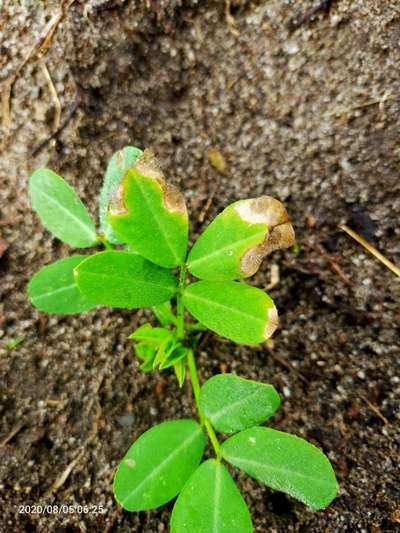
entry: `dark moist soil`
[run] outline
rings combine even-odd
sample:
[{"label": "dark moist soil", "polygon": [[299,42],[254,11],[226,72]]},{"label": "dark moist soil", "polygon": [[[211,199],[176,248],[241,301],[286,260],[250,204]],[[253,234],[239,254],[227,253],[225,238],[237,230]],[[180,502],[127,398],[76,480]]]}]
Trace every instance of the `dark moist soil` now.
[{"label": "dark moist soil", "polygon": [[[399,477],[399,280],[337,228],[339,223],[347,223],[395,261],[400,261],[400,130],[400,6],[397,0],[233,1],[228,19],[223,1],[76,1],[69,7],[44,57],[62,106],[61,131],[45,144],[54,127],[56,107],[40,62],[34,58],[19,73],[13,88],[11,126],[1,130],[0,197],[1,278],[0,335],[1,396],[0,532],[166,532],[172,503],[156,511],[131,514],[116,506],[110,489],[115,465],[135,438],[148,428],[164,420],[195,415],[189,386],[179,390],[173,374],[140,375],[127,335],[148,317],[147,313],[100,309],[77,317],[47,316],[30,307],[25,290],[29,278],[42,266],[71,252],[43,229],[29,206],[26,183],[31,170],[47,164],[74,184],[94,215],[105,166],[112,153],[127,144],[154,148],[168,177],[184,191],[192,217],[192,237],[229,202],[266,193],[286,203],[296,229],[299,249],[271,255],[253,281],[260,287],[269,286],[271,265],[279,265],[280,281],[270,292],[280,312],[281,325],[270,344],[254,348],[236,346],[211,334],[204,337],[198,360],[204,379],[223,370],[274,384],[282,396],[282,407],[270,424],[308,439],[328,453],[340,482],[340,495],[327,510],[315,513],[285,495],[271,491],[241,474],[237,480],[251,511],[256,532],[395,532],[400,528]],[[60,2],[6,2],[1,11],[1,81],[11,77],[59,7]],[[20,505],[104,506],[105,514],[81,513],[42,516],[18,512]],[[220,150],[227,166],[222,175],[209,162],[208,149]],[[20,340],[14,349],[8,344]]]}]

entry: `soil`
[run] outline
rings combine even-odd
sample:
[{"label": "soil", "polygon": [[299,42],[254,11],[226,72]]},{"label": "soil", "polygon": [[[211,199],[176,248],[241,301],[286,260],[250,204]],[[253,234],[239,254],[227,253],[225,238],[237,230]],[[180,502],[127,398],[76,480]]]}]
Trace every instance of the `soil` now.
[{"label": "soil", "polygon": [[[282,396],[282,407],[270,425],[309,439],[329,455],[340,483],[340,494],[328,510],[314,513],[285,495],[272,492],[240,473],[236,478],[252,513],[255,532],[394,532],[400,529],[399,474],[399,280],[337,227],[346,222],[396,262],[400,262],[400,181],[399,116],[400,6],[397,0],[304,0],[232,1],[228,17],[224,1],[80,0],[70,3],[40,61],[36,53],[20,71],[12,88],[10,124],[1,129],[0,196],[1,205],[0,312],[0,470],[1,532],[167,532],[171,504],[155,511],[130,514],[117,506],[111,492],[112,475],[120,457],[139,434],[160,421],[195,415],[189,386],[180,391],[172,373],[141,375],[127,336],[148,317],[148,313],[100,309],[78,316],[48,316],[33,309],[26,297],[27,280],[42,266],[71,252],[43,229],[29,206],[26,182],[32,169],[45,165],[56,170],[75,186],[94,215],[105,167],[112,153],[127,144],[154,148],[169,179],[183,189],[192,217],[192,238],[228,203],[240,198],[269,194],[285,202],[296,229],[298,248],[271,255],[253,280],[260,288],[269,286],[271,265],[279,266],[279,282],[270,292],[280,312],[281,324],[271,343],[257,348],[240,347],[209,334],[203,338],[199,361],[204,379],[222,370],[274,384]],[[5,1],[0,12],[2,90],[59,8],[60,1]],[[19,513],[21,505],[102,506],[106,512],[50,514]],[[57,107],[46,79],[45,63],[61,104],[61,124],[56,132]]]}]

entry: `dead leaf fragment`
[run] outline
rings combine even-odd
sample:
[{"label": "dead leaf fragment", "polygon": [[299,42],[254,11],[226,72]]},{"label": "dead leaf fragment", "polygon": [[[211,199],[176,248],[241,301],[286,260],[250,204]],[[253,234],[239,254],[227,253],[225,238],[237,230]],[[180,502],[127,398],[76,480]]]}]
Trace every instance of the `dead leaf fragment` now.
[{"label": "dead leaf fragment", "polygon": [[295,235],[293,227],[289,220],[288,214],[285,208],[281,202],[269,196],[264,196],[238,204],[236,210],[242,219],[251,224],[266,224],[268,228],[264,241],[260,244],[248,250],[242,257],[240,261],[240,270],[246,277],[254,274],[259,268],[264,257],[276,250],[288,248],[294,244],[295,240]]},{"label": "dead leaf fragment", "polygon": [[225,174],[227,169],[227,166],[225,158],[219,150],[214,148],[210,148],[208,151],[208,158],[211,165],[214,168],[221,174]]},{"label": "dead leaf fragment", "polygon": [[133,168],[144,176],[154,179],[159,185],[163,193],[163,202],[164,206],[167,210],[180,213],[188,217],[185,200],[178,188],[171,184],[166,182],[165,178],[159,163],[151,149],[145,149],[142,155],[137,160]]},{"label": "dead leaf fragment", "polygon": [[277,310],[275,307],[272,307],[268,309],[268,320],[266,326],[264,330],[264,337],[266,340],[270,338],[277,328],[279,324],[279,320]]}]

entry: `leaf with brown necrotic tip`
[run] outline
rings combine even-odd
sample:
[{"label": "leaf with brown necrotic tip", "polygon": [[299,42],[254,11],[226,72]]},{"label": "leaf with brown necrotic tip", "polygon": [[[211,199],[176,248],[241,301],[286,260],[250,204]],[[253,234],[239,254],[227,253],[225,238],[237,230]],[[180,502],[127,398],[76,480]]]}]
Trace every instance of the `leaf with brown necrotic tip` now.
[{"label": "leaf with brown necrotic tip", "polygon": [[263,196],[258,198],[238,201],[227,207],[206,229],[193,246],[188,258],[188,269],[195,276],[201,279],[217,281],[240,279],[253,275],[258,269],[264,257],[273,251],[290,247],[294,242],[294,231],[285,208],[281,202],[269,196]]},{"label": "leaf with brown necrotic tip", "polygon": [[186,253],[188,238],[188,216],[183,196],[177,188],[166,182],[154,154],[148,149],[126,173],[122,181],[117,194],[110,204],[108,220],[113,229],[123,242],[132,246],[140,255],[161,266],[171,268],[183,263]]}]

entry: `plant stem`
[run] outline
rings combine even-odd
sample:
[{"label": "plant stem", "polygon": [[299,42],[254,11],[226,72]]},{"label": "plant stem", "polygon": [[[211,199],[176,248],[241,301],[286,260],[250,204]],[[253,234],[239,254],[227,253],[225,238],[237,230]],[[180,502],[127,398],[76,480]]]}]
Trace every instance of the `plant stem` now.
[{"label": "plant stem", "polygon": [[200,405],[199,399],[200,393],[200,387],[194,355],[192,350],[189,350],[187,358],[188,365],[190,377],[191,382],[196,404],[201,424],[204,425],[216,455],[217,461],[221,461],[222,457],[219,442],[210,422],[205,416],[203,411]]},{"label": "plant stem", "polygon": [[197,373],[197,370],[193,352],[194,351],[190,350],[187,356],[187,361],[189,370],[190,378],[195,400],[197,409],[199,414],[201,424],[205,424],[205,417],[203,412],[200,406],[199,400],[200,392],[200,385]]},{"label": "plant stem", "polygon": [[[221,461],[222,458],[220,446],[218,439],[210,422],[206,417],[200,405],[199,399],[200,395],[200,386],[193,350],[189,348],[187,358],[187,363],[192,387],[196,405],[201,425],[205,427],[209,438],[215,452],[217,461]],[[180,271],[178,291],[176,299],[177,310],[176,311],[176,323],[177,339],[183,341],[185,338],[185,331],[196,330],[197,323],[190,328],[189,324],[185,324],[185,316],[183,300],[183,293],[186,283],[186,265],[182,265]]]},{"label": "plant stem", "polygon": [[184,310],[183,297],[182,293],[186,283],[186,265],[182,265],[181,270],[180,268],[179,286],[176,300],[177,306],[176,316],[177,320],[177,334],[178,340],[183,340],[185,337],[185,325]]},{"label": "plant stem", "polygon": [[216,459],[219,463],[222,459],[222,457],[220,445],[218,439],[210,422],[206,417],[205,422],[205,427],[213,447],[216,454]]}]

